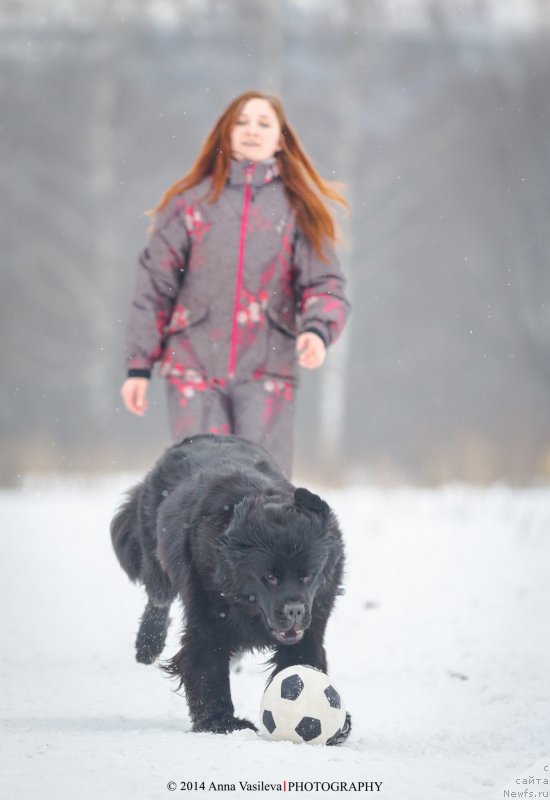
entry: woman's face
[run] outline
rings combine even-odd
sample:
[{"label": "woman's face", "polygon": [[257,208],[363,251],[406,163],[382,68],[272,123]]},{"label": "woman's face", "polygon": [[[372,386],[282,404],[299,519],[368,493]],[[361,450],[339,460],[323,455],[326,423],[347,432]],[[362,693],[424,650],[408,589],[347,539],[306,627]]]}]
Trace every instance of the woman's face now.
[{"label": "woman's face", "polygon": [[270,158],[282,148],[282,140],[280,124],[274,110],[269,102],[262,98],[252,98],[245,103],[231,132],[231,147],[233,157],[239,160],[245,159],[253,161],[260,161]]}]

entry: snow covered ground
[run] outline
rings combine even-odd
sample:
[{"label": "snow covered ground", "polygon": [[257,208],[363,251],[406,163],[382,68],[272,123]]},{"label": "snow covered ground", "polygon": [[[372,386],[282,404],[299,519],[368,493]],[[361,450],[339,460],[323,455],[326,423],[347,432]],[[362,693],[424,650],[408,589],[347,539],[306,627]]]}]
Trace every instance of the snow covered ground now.
[{"label": "snow covered ground", "polygon": [[[353,488],[323,494],[336,510],[345,533],[348,555],[347,590],[330,622],[327,643],[331,675],[353,715],[353,735],[344,747],[330,748],[274,743],[247,730],[227,737],[190,733],[185,703],[157,668],[138,665],[133,659],[133,642],[143,603],[143,592],[129,583],[111,552],[107,525],[132,476],[119,476],[90,483],[35,483],[21,490],[0,492],[0,567],[2,714],[0,797],[5,798],[153,800],[172,796],[275,797],[283,793],[268,789],[248,791],[238,784],[306,781],[301,796],[375,795],[388,800],[441,800],[507,797],[503,790],[550,792],[550,710],[550,490],[469,489],[460,486],[436,490]],[[231,680],[237,713],[256,720],[265,677],[261,659],[249,657]],[[339,782],[381,782],[380,791],[342,792]],[[227,784],[227,790],[196,791],[181,784],[204,781],[205,786]],[[177,647],[177,624],[173,625],[166,656]],[[521,785],[522,773],[540,778],[537,784]],[[326,781],[329,785],[308,792],[309,783]]]}]

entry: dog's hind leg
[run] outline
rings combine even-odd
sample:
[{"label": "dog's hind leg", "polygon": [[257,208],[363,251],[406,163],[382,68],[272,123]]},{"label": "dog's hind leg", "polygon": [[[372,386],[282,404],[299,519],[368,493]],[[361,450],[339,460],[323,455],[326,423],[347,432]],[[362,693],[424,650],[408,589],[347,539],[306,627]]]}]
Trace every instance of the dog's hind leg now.
[{"label": "dog's hind leg", "polygon": [[164,648],[169,622],[169,615],[170,605],[162,606],[156,606],[149,600],[140,621],[140,625],[136,639],[136,659],[139,663],[148,664],[152,664],[162,652]]}]

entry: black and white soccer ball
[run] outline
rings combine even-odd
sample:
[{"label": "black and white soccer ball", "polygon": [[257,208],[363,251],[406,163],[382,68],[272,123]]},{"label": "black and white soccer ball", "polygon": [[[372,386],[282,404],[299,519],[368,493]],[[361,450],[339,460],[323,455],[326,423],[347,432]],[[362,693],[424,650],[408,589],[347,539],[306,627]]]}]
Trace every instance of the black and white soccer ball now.
[{"label": "black and white soccer ball", "polygon": [[332,744],[337,742],[344,728],[346,721],[346,710],[339,692],[325,673],[313,667],[304,665],[296,665],[284,669],[276,675],[266,689],[262,698],[260,709],[260,719],[263,726],[273,739],[298,743],[319,744]]}]

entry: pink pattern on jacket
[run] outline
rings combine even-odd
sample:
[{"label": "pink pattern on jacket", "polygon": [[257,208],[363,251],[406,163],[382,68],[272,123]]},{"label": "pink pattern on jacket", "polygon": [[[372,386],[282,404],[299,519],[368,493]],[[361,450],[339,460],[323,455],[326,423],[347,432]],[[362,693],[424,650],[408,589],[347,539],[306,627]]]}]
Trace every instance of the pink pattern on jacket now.
[{"label": "pink pattern on jacket", "polygon": [[345,293],[345,281],[333,248],[326,248],[327,262],[321,261],[299,228],[274,162],[232,161],[228,182],[217,201],[211,205],[205,199],[209,178],[172,200],[157,219],[148,245],[140,256],[136,286],[128,322],[126,347],[129,369],[150,370],[159,360],[161,375],[181,379],[187,370],[194,370],[205,381],[264,376],[293,384],[296,370],[295,337],[304,330],[315,330],[329,346],[341,333],[350,309]]}]

